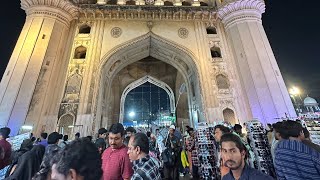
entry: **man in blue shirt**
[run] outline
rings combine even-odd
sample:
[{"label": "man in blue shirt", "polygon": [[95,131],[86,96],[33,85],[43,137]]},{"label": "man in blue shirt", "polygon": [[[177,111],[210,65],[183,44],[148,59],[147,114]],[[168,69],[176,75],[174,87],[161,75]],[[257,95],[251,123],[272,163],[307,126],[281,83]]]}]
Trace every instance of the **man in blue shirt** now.
[{"label": "man in blue shirt", "polygon": [[241,140],[237,135],[231,133],[227,133],[222,136],[220,141],[221,143],[221,156],[223,160],[225,166],[229,168],[230,169],[229,173],[224,176],[223,176],[222,180],[273,180],[273,178],[257,170],[252,168],[245,163],[245,159],[247,158],[247,151]]},{"label": "man in blue shirt", "polygon": [[283,138],[278,144],[275,151],[275,168],[278,180],[320,180],[320,153],[318,152],[308,144],[303,144],[304,137],[303,128],[301,124],[297,122],[288,120],[282,123],[282,131],[280,131],[280,134]]},{"label": "man in blue shirt", "polygon": [[42,145],[45,147],[49,146],[48,145],[48,141],[47,140],[48,134],[46,133],[41,133],[41,138],[40,136],[41,141],[37,144]]}]

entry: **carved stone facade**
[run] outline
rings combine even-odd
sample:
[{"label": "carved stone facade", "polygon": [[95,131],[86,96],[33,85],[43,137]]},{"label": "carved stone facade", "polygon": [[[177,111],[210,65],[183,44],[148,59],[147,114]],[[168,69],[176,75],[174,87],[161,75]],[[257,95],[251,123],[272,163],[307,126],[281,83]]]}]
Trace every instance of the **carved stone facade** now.
[{"label": "carved stone facade", "polygon": [[[177,117],[178,125],[187,124],[195,126],[202,121],[212,123],[223,119],[232,123],[242,123],[256,117],[264,123],[273,122],[275,118],[287,115],[294,117],[295,113],[269,43],[261,24],[261,16],[265,7],[263,0],[249,0],[201,1],[123,0],[114,1],[98,0],[45,0],[39,1],[21,0],[22,7],[27,13],[26,22],[0,85],[0,126],[10,126],[13,134],[17,134],[22,125],[32,125],[36,134],[45,131],[59,131],[70,135],[79,132],[83,135],[93,135],[100,127],[110,127],[111,124],[122,120],[122,106],[127,92],[141,82],[151,82],[166,90],[170,98],[171,110]],[[183,83],[186,87],[186,92],[182,94],[177,104],[179,89]]]}]

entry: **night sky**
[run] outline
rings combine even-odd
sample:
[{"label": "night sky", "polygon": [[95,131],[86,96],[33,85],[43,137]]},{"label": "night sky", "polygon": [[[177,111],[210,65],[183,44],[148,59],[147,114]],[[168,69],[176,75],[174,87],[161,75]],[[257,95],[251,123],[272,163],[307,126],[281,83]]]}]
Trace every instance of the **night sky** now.
[{"label": "night sky", "polygon": [[[303,96],[309,95],[320,100],[320,30],[318,29],[320,26],[319,13],[320,1],[314,0],[310,3],[300,0],[268,0],[266,12],[263,16],[263,24],[275,55],[279,66],[288,88],[294,85],[303,89]],[[0,76],[1,79],[24,23],[25,17],[24,11],[20,9],[20,0],[8,0],[2,2],[1,14],[2,20],[0,37],[1,41],[0,46]]]}]

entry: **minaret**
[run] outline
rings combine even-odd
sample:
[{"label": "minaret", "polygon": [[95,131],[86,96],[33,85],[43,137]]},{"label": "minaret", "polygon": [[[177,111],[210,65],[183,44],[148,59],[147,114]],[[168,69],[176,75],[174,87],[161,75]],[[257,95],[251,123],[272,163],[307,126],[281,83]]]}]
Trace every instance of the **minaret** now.
[{"label": "minaret", "polygon": [[[61,60],[65,44],[65,40],[70,26],[70,22],[77,16],[77,7],[67,0],[43,0],[39,1],[29,0],[21,0],[21,7],[26,13],[26,20],[14,50],[0,84],[0,126],[9,126],[12,130],[12,135],[16,135],[21,127],[25,123],[28,112],[31,107],[31,101],[33,97],[37,83],[41,80],[41,76],[48,72],[57,61]],[[41,101],[44,95],[42,95],[36,100]],[[45,65],[47,69],[43,69],[44,64]]]},{"label": "minaret", "polygon": [[257,118],[264,123],[272,123],[278,118],[287,116],[296,117],[296,114],[275,58],[262,24],[261,16],[265,11],[265,4],[263,0],[227,0],[223,1],[217,0],[218,10],[218,14],[225,28],[229,43],[232,47],[233,54],[239,77],[241,82],[243,94],[246,100],[245,104],[251,109],[251,115],[248,116],[249,119],[253,118]]}]

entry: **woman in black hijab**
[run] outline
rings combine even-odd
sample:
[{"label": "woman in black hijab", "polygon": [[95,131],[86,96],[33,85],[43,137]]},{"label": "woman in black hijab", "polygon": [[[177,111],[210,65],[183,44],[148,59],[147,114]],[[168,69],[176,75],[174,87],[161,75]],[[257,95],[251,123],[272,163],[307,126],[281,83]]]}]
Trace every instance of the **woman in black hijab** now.
[{"label": "woman in black hijab", "polygon": [[33,144],[31,140],[32,139],[25,139],[22,143],[19,150],[13,152],[11,156],[11,160],[12,160],[10,165],[6,172],[5,177],[6,177],[10,176],[11,172],[13,172],[16,168],[19,158],[25,153],[31,150],[33,146]]},{"label": "woman in black hijab", "polygon": [[16,168],[12,171],[14,172],[10,172],[11,175],[5,179],[8,180],[31,180],[35,173],[39,171],[40,167],[45,151],[45,147],[41,145],[36,145],[29,151],[23,154],[19,159]]}]

